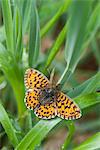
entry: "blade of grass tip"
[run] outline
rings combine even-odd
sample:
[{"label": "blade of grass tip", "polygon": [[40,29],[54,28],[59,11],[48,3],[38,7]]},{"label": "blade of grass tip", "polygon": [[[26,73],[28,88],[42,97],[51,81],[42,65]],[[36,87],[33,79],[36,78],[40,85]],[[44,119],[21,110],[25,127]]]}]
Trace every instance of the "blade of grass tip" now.
[{"label": "blade of grass tip", "polygon": [[[96,93],[85,94],[87,95],[83,94],[85,95],[81,95],[76,98],[74,98],[74,101],[78,104],[81,109],[86,109],[84,108],[90,107],[96,104],[100,103],[100,93],[98,93],[94,92]],[[85,102],[82,102],[83,101]]]},{"label": "blade of grass tip", "polygon": [[[25,149],[30,148],[30,150],[32,149],[36,149],[35,148],[38,144],[39,146],[41,142],[50,131],[53,128],[61,121],[63,120],[59,118],[55,118],[57,119],[48,120],[50,121],[46,120],[40,120],[26,135],[18,145],[16,148],[16,150],[27,150]],[[76,98],[75,100],[77,103],[78,105],[79,103],[80,108],[83,109],[90,106],[94,105],[98,103],[100,103],[100,94],[98,93],[92,93],[90,94]]]},{"label": "blade of grass tip", "polygon": [[72,0],[66,0],[68,1],[65,0],[63,6],[61,6],[61,7],[51,20],[41,29],[41,37],[43,37],[55,23],[64,12],[66,12],[71,4]]},{"label": "blade of grass tip", "polygon": [[77,147],[73,149],[76,150],[94,150],[98,149],[99,150],[100,148],[100,132],[99,132],[95,134],[89,138]]},{"label": "blade of grass tip", "polygon": [[70,95],[71,98],[76,97],[83,94],[90,93],[91,90],[91,92],[96,91],[96,87],[97,89],[100,84],[100,80],[99,77],[100,79],[99,75],[100,77],[99,73],[100,75],[99,71],[98,73],[89,79],[84,82],[73,89],[72,89],[68,92],[65,91],[66,95],[67,93],[69,97]]},{"label": "blade of grass tip", "polygon": [[[70,13],[71,16],[68,28],[68,32],[66,41],[65,52],[65,58],[67,62],[66,68],[65,69],[61,77],[58,82],[59,84],[60,82],[63,86],[63,83],[66,81],[64,80],[68,80],[68,79],[74,71],[80,59],[83,52],[82,45],[84,43],[84,39],[86,27],[88,21],[89,15],[90,10],[92,2],[90,1],[81,1],[75,0],[77,1],[73,1],[72,6]],[[77,16],[77,21],[75,17],[75,16]],[[81,9],[81,14],[80,12]]]},{"label": "blade of grass tip", "polygon": [[0,102],[0,121],[8,137],[10,141],[14,147],[17,146],[18,142],[17,136],[16,136],[14,127],[13,127],[9,118],[8,115],[5,110],[1,104]]},{"label": "blade of grass tip", "polygon": [[45,64],[45,68],[49,67],[52,61],[59,50],[61,45],[63,42],[65,38],[67,31],[68,22],[67,22],[59,34],[51,49]]},{"label": "blade of grass tip", "polygon": [[61,148],[61,150],[66,150],[68,147],[73,136],[75,131],[75,127],[73,122],[71,121],[68,123],[67,121],[66,123],[68,127],[69,131],[67,138],[66,138],[64,143]]},{"label": "blade of grass tip", "polygon": [[100,72],[98,72],[95,76],[95,78],[91,80],[91,81],[87,86],[82,92],[81,94],[93,93],[91,92],[95,91],[96,91],[96,90],[100,85]]},{"label": "blade of grass tip", "polygon": [[37,63],[38,55],[39,57],[40,43],[40,31],[39,22],[38,13],[36,8],[36,4],[34,0],[32,0],[31,10],[30,23],[30,33],[29,38],[30,36],[29,41],[29,66],[31,67]]},{"label": "blade of grass tip", "polygon": [[13,26],[12,17],[11,8],[10,1],[8,0],[2,0],[1,2],[2,6],[3,16],[4,24],[6,36],[7,49],[13,53],[14,49],[14,45],[13,30]]}]

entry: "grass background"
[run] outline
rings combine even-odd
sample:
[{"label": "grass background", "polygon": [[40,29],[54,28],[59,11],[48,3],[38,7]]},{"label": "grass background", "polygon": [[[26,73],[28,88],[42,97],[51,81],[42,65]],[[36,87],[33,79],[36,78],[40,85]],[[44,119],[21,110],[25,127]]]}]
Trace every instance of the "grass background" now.
[{"label": "grass background", "polygon": [[[100,90],[100,61],[99,40],[100,34],[99,30],[100,24],[100,1],[83,1],[75,0],[77,1],[69,0],[56,1],[51,0],[47,2],[46,0],[41,1],[29,0],[16,0],[12,1],[6,0],[1,0],[0,3],[0,71],[0,143],[0,149],[11,149],[13,148],[17,150],[50,149],[60,149],[64,150],[69,149],[81,150],[85,149],[88,150],[99,149],[100,147],[100,92],[96,92]],[[40,120],[36,118],[33,112],[26,109],[23,99],[24,99],[25,90],[24,83],[24,71],[30,67],[35,68],[39,70],[49,77],[52,69],[55,68],[55,81],[61,84],[62,91],[74,99],[81,109],[83,114],[81,119],[76,121],[68,121],[57,118],[50,120]],[[51,147],[49,146],[50,142],[53,137],[55,142],[51,142]],[[53,136],[57,134],[57,138]]]}]

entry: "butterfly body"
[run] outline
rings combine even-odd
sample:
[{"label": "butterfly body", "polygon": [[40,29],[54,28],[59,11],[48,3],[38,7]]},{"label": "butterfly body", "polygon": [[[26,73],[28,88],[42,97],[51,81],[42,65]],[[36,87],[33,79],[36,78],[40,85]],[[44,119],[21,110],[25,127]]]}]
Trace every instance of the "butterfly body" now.
[{"label": "butterfly body", "polygon": [[62,92],[60,90],[58,85],[53,85],[42,73],[37,70],[33,69],[28,69],[25,74],[25,80],[24,78],[26,89],[27,89],[25,99],[25,103],[27,107],[28,108],[34,110],[34,112],[38,118],[46,119],[50,119],[55,117],[56,116],[60,117],[64,119],[70,120],[75,119],[77,119],[81,117],[81,113],[80,109],[74,101]]},{"label": "butterfly body", "polygon": [[41,104],[42,105],[51,103],[55,101],[56,99],[56,95],[57,91],[53,88],[44,88],[46,89],[41,89],[39,95],[39,101]]}]

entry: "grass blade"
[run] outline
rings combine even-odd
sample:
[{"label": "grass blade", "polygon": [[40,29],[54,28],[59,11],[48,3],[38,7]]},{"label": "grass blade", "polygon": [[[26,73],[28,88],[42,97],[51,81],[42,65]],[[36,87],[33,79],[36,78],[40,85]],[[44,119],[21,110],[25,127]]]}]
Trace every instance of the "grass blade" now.
[{"label": "grass blade", "polygon": [[[77,10],[72,9],[72,16],[70,24],[69,22],[69,27],[68,31],[69,31],[67,35],[67,43],[65,49],[66,55],[67,65],[61,77],[58,82],[58,84],[59,82],[62,86],[66,80],[67,83],[67,81],[75,69],[77,64],[79,60],[81,55],[82,55],[83,51],[95,35],[100,25],[100,16],[98,12],[100,11],[100,5],[98,2],[96,6],[96,7],[93,12],[88,21],[88,14],[91,6],[91,2],[90,1],[77,1],[78,5],[74,5],[74,8],[75,6]],[[79,18],[77,17],[78,20],[80,20],[80,22],[76,22],[76,18],[74,16],[77,12],[79,16]],[[85,7],[81,9],[82,13],[78,13],[79,9],[76,7],[83,7],[81,6]],[[74,21],[76,26],[75,26],[73,30],[73,27]],[[73,2],[76,4],[76,1]],[[75,31],[73,31],[74,29],[75,29]],[[81,41],[82,39],[83,41],[83,42]],[[72,35],[75,34],[74,36]],[[82,4],[80,3],[82,2]],[[85,8],[86,6],[86,10]],[[82,18],[83,16],[83,20]],[[82,22],[82,26],[81,24]],[[75,28],[76,27],[76,29]]]},{"label": "grass blade", "polygon": [[96,3],[98,4],[96,5],[94,10],[90,17],[89,21],[88,21],[86,29],[85,42],[83,46],[83,49],[87,47],[87,46],[93,38],[95,35],[97,31],[100,27],[100,3]]},{"label": "grass blade", "polygon": [[40,47],[40,33],[39,24],[39,20],[37,11],[35,2],[36,1],[32,0],[31,10],[30,25],[30,32],[29,47],[29,66],[31,67],[36,64],[38,58]]},{"label": "grass blade", "polygon": [[3,25],[1,28],[0,26],[0,41],[1,43],[5,41],[6,39],[4,27]]},{"label": "grass blade", "polygon": [[67,93],[65,92],[67,94],[70,96],[72,97],[70,98],[76,97],[83,94],[89,93],[95,91],[97,91],[95,90],[99,87],[100,83],[100,72],[99,72],[91,78],[84,82],[82,84],[71,90]]},{"label": "grass blade", "polygon": [[[10,83],[14,92],[17,102],[18,108],[19,118],[22,115],[25,110],[25,105],[23,100],[24,98],[24,91],[23,76],[23,72],[22,68],[20,68],[18,67],[16,62],[11,53],[5,49],[5,48],[0,42],[0,63],[2,71],[3,71],[5,76],[6,76],[6,78]],[[17,73],[17,77],[16,75]]]},{"label": "grass blade", "polygon": [[[85,95],[81,95],[76,98],[74,98],[75,102],[79,105],[81,109],[83,109],[94,105],[100,103],[100,93],[92,93]],[[83,101],[83,102],[82,103],[82,101]]]},{"label": "grass blade", "polygon": [[81,94],[93,93],[91,92],[96,91],[97,88],[100,87],[100,72],[98,72],[95,76],[94,80],[93,78],[92,80],[86,87],[82,92]]},{"label": "grass blade", "polygon": [[14,16],[15,14],[14,19],[14,35],[15,41],[14,39],[15,43],[15,51],[16,59],[18,62],[21,61],[22,55],[22,21],[20,12],[18,8],[16,6],[15,11],[15,12]]},{"label": "grass blade", "polygon": [[69,144],[70,144],[72,138],[75,131],[75,127],[73,122],[69,122],[69,125],[67,122],[67,125],[69,129],[69,133],[66,139],[65,140],[64,144],[62,146],[61,150],[66,150],[67,149]]},{"label": "grass blade", "polygon": [[11,8],[10,1],[8,0],[3,0],[1,1],[3,14],[4,24],[5,28],[6,38],[7,49],[13,53],[14,49],[14,45],[13,32],[13,26],[12,17]]},{"label": "grass blade", "polygon": [[10,141],[14,147],[17,146],[18,142],[17,136],[16,136],[14,127],[13,127],[9,118],[5,110],[1,104],[0,105],[0,121],[8,137]]},{"label": "grass blade", "polygon": [[65,38],[67,31],[68,22],[63,28],[61,32],[59,34],[53,46],[52,47],[50,52],[46,61],[46,66],[45,64],[46,68],[49,67],[52,61],[59,50],[59,49]]},{"label": "grass blade", "polygon": [[[67,40],[65,48],[65,58],[67,62],[67,65],[59,81],[57,82],[60,83],[63,85],[66,80],[68,80],[68,79],[70,76],[74,71],[78,62],[81,57],[80,57],[83,51],[82,46],[82,45],[84,41],[85,32],[87,23],[88,22],[89,14],[91,6],[91,1],[80,1],[76,0],[75,2],[74,0],[72,5],[71,12],[71,16],[68,29]],[[77,16],[77,21],[75,17],[75,16]],[[80,10],[81,8],[81,12],[80,14]]]},{"label": "grass blade", "polygon": [[63,6],[61,6],[61,7],[55,15],[45,26],[45,28],[44,26],[42,30],[41,28],[41,37],[43,37],[49,30],[59,18],[66,10],[67,12],[67,10],[69,7],[72,1],[73,0],[66,0],[68,1],[65,0]]},{"label": "grass blade", "polygon": [[[73,71],[78,61],[79,61],[80,55],[82,52],[81,48],[82,44],[82,43],[84,40],[84,33],[86,28],[87,20],[88,22],[89,12],[91,7],[90,7],[91,2],[87,1],[78,1],[78,0],[73,2],[72,11],[72,15],[71,19],[69,23],[68,33],[66,46],[65,49],[65,60],[66,58],[68,68],[69,68]],[[75,14],[77,17],[77,22],[75,16]],[[81,8],[81,12],[80,14],[80,10]],[[73,27],[74,24],[74,29]]]},{"label": "grass blade", "polygon": [[26,149],[30,146],[31,142],[35,141],[34,142],[34,147],[31,147],[34,149],[36,145],[40,144],[42,138],[43,139],[46,135],[56,124],[60,122],[61,119],[57,118],[57,119],[49,121],[46,121],[42,120],[38,122],[40,123],[36,123],[38,124],[29,131],[29,132],[23,139],[16,148],[16,150],[21,150],[19,149],[24,150],[28,150]]},{"label": "grass blade", "polygon": [[92,136],[81,144],[81,145],[75,148],[74,150],[94,150],[98,149],[99,150],[100,148],[100,132],[96,133],[96,134]]},{"label": "grass blade", "polygon": [[20,13],[22,22],[22,28],[23,26],[22,31],[22,35],[25,35],[27,32],[29,28],[30,17],[31,9],[31,0],[20,0],[22,1],[18,0],[17,1],[15,0],[14,1],[14,6],[15,4],[14,9],[15,12],[15,7],[17,7]]},{"label": "grass blade", "polygon": [[[22,2],[22,6],[21,4],[22,8],[22,23],[23,31],[22,31],[24,36],[25,32],[26,33],[29,27],[30,18],[31,8],[32,7],[31,4],[31,0],[22,0],[24,1],[19,1],[19,7],[21,2]],[[27,17],[27,22],[26,20]]]}]

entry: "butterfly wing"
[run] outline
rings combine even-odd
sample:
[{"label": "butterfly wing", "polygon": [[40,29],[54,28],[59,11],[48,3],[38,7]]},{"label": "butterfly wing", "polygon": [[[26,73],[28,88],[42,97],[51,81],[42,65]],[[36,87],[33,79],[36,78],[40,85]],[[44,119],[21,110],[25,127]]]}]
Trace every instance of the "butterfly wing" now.
[{"label": "butterfly wing", "polygon": [[46,119],[50,119],[55,117],[56,115],[56,103],[54,102],[50,104],[41,105],[37,108],[36,108],[34,112],[38,118]]},{"label": "butterfly wing", "polygon": [[26,105],[27,108],[32,110],[36,108],[39,104],[38,98],[39,94],[39,90],[37,89],[28,89],[30,90],[26,91],[26,93],[24,101]]},{"label": "butterfly wing", "polygon": [[58,92],[57,97],[57,105],[56,103],[57,107],[57,116],[67,120],[72,120],[77,119],[81,117],[81,113],[80,109],[74,101],[62,92]]},{"label": "butterfly wing", "polygon": [[24,78],[24,82],[25,82],[26,89],[34,89],[35,88],[40,89],[46,87],[49,83],[49,81],[46,76],[45,76],[40,72],[34,69],[30,69],[26,70]]}]

